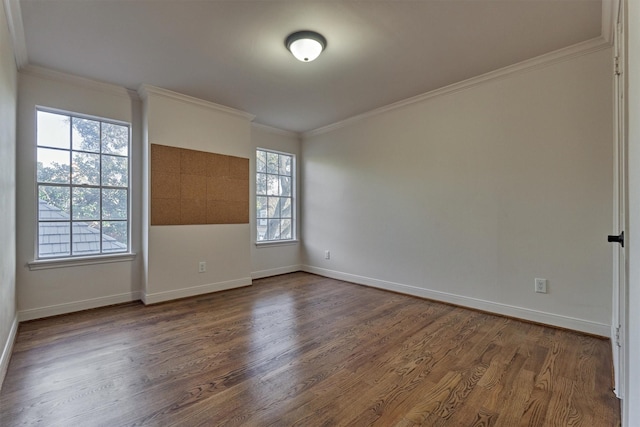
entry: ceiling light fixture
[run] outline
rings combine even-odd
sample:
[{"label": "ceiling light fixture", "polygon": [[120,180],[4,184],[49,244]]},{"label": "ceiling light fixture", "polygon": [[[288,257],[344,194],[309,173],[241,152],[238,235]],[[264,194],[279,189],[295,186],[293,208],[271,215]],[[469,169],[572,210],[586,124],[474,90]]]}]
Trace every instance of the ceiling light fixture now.
[{"label": "ceiling light fixture", "polygon": [[317,58],[327,45],[326,39],[321,34],[311,31],[300,31],[290,34],[285,41],[285,45],[290,52],[299,60],[303,62],[310,62]]}]

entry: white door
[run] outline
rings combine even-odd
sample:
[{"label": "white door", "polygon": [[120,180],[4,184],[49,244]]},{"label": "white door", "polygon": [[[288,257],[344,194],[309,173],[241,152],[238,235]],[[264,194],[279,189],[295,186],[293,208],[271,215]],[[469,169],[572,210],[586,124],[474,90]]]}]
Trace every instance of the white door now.
[{"label": "white door", "polygon": [[617,26],[614,37],[614,160],[614,218],[613,235],[609,236],[609,241],[613,241],[613,299],[612,322],[612,342],[614,369],[615,393],[619,398],[623,398],[625,375],[624,328],[626,316],[627,280],[627,264],[626,249],[624,245],[624,231],[627,227],[627,174],[626,151],[626,107],[624,95],[625,88],[624,63],[624,31],[622,21],[624,2],[619,2]]}]

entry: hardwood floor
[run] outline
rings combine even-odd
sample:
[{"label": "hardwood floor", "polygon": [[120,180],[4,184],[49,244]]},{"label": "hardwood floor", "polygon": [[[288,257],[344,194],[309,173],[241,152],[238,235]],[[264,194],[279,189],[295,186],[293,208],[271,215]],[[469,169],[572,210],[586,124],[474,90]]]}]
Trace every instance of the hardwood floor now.
[{"label": "hardwood floor", "polygon": [[146,307],[136,302],[20,324],[6,380],[0,393],[0,426],[26,425],[59,426],[333,426],[343,425],[416,426],[619,426],[619,404],[612,392],[612,365],[609,341],[337,281],[302,272],[254,281],[255,286]]}]

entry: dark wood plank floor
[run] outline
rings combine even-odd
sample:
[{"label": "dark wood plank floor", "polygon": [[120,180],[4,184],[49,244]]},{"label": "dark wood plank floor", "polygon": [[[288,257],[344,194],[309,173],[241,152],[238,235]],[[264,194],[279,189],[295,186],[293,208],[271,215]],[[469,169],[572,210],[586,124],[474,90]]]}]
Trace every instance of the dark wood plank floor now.
[{"label": "dark wood plank floor", "polygon": [[255,286],[146,307],[136,302],[21,324],[4,386],[0,393],[0,426],[38,425],[48,426],[240,426],[332,426],[344,425],[417,426],[577,426],[600,427],[620,425],[618,402],[612,392],[610,341],[337,281],[302,272],[254,281]]}]

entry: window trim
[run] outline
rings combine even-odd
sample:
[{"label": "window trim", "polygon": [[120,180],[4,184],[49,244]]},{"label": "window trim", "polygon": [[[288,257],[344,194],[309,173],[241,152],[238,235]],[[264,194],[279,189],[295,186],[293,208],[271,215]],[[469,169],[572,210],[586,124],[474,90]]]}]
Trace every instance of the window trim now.
[{"label": "window trim", "polygon": [[297,239],[288,239],[287,240],[283,240],[261,241],[256,241],[255,243],[256,247],[261,248],[259,247],[281,246],[285,246],[299,244],[301,240]]},{"label": "window trim", "polygon": [[[254,194],[254,209],[253,216],[255,223],[254,230],[256,234],[254,244],[258,247],[280,246],[297,244],[300,242],[298,236],[297,201],[297,182],[298,178],[297,169],[297,155],[294,153],[276,150],[269,148],[256,147],[253,155],[255,166],[254,177],[253,177],[255,189]],[[291,198],[291,210],[292,236],[290,239],[268,240],[258,240],[258,222],[259,220],[258,215],[257,198],[259,197],[257,191],[257,173],[258,175],[257,154],[258,151],[263,151],[267,153],[272,153],[280,155],[290,156],[292,160],[291,175],[292,179]]]},{"label": "window trim", "polygon": [[[132,252],[132,199],[131,194],[133,190],[131,165],[132,151],[132,124],[129,122],[103,117],[39,105],[34,107],[34,124],[35,129],[34,138],[35,164],[34,173],[35,197],[34,254],[33,260],[27,263],[30,270],[36,270],[61,267],[135,260],[136,253]],[[38,112],[42,112],[68,116],[72,118],[91,120],[109,124],[128,127],[127,171],[128,173],[126,191],[127,189],[127,250],[122,252],[104,252],[93,254],[68,255],[47,257],[40,257],[39,250],[40,219],[39,214],[39,187],[42,183],[38,182],[38,170],[37,166],[38,158]],[[73,185],[71,178],[72,171],[70,162],[70,180],[68,184],[59,184],[63,186],[67,186],[71,189],[75,187],[99,188],[99,190],[112,188],[112,186],[103,186],[101,181],[100,186]],[[69,150],[52,147],[43,147],[68,151],[70,156],[70,161],[74,151],[85,152],[80,150],[73,150],[73,128],[70,124]],[[73,219],[70,215],[69,221],[70,227],[70,249],[73,244]],[[102,179],[102,159],[100,165],[100,179]],[[102,230],[101,228],[100,248],[102,252]],[[100,222],[104,221],[100,212]],[[96,154],[103,155],[102,151]],[[47,185],[56,183],[43,183]]]},{"label": "window trim", "polygon": [[125,253],[121,253],[87,256],[79,256],[60,258],[46,258],[38,259],[28,262],[27,265],[30,271],[79,266],[132,261],[137,257],[137,253],[131,252],[127,252]]}]

